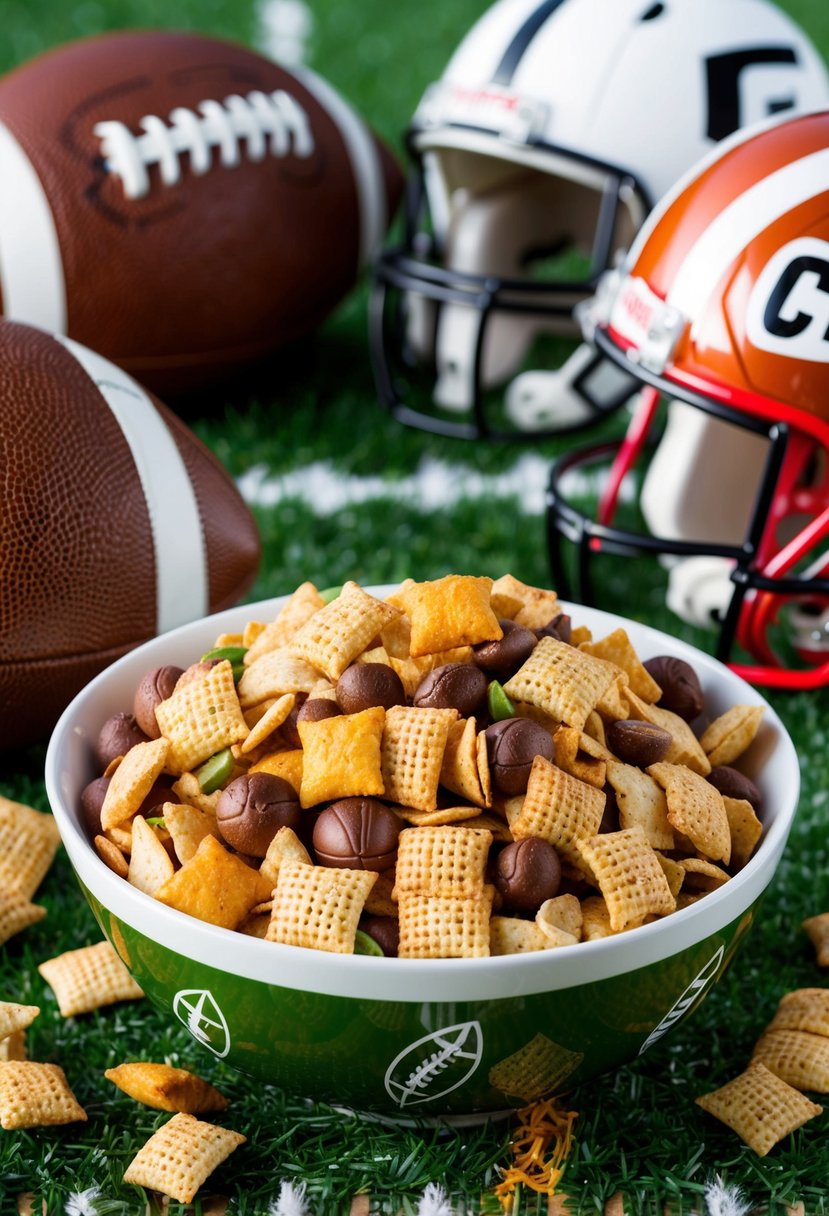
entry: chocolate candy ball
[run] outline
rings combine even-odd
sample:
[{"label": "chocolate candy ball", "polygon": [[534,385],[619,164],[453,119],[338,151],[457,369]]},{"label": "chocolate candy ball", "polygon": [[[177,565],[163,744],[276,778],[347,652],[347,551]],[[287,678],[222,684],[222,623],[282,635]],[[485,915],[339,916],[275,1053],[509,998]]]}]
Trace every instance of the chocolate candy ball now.
[{"label": "chocolate candy ball", "polygon": [[623,762],[643,768],[660,761],[668,754],[672,741],[672,735],[662,727],[643,720],[630,719],[611,722],[606,729],[607,744],[611,751]]},{"label": "chocolate candy ball", "polygon": [[422,679],[414,694],[413,703],[416,707],[441,708],[456,708],[463,718],[479,715],[485,705],[487,693],[487,680],[482,670],[473,664],[455,663],[436,667]]},{"label": "chocolate candy ball", "polygon": [[388,709],[396,705],[404,705],[406,701],[405,691],[401,679],[391,666],[380,663],[353,664],[344,671],[337,682],[336,691],[337,702],[343,713],[352,714],[372,707],[379,706]]},{"label": "chocolate candy ball", "polygon": [[88,833],[91,839],[102,832],[101,819],[101,810],[111,778],[107,777],[98,777],[84,787],[81,793],[80,802],[83,819]]},{"label": "chocolate candy ball", "polygon": [[545,840],[535,837],[527,837],[505,846],[498,855],[495,866],[494,883],[503,900],[504,907],[518,912],[536,912],[544,901],[554,897],[558,891],[561,877],[560,861],[554,848]]},{"label": "chocolate candy ball", "polygon": [[748,801],[756,812],[760,809],[762,798],[760,790],[750,778],[730,766],[714,766],[706,779],[723,795],[727,797]]},{"label": "chocolate candy ball", "polygon": [[526,718],[507,718],[488,726],[485,735],[492,782],[497,791],[508,796],[518,795],[526,792],[530,772],[535,756],[539,754],[552,761],[554,757],[554,749],[551,735],[539,724]]},{"label": "chocolate candy ball", "polygon": [[337,702],[327,697],[321,697],[306,700],[299,709],[296,716],[296,721],[318,721],[336,716],[341,716],[343,711]]},{"label": "chocolate candy ball", "polygon": [[659,707],[675,713],[686,721],[691,722],[701,713],[704,706],[704,695],[696,672],[685,660],[672,656],[658,656],[644,662],[645,668],[663,691],[658,703]]},{"label": "chocolate candy ball", "polygon": [[391,867],[396,859],[399,834],[404,823],[384,804],[370,797],[354,797],[338,800],[320,814],[314,828],[312,842],[318,863],[326,866],[368,870],[380,872]]},{"label": "chocolate candy ball", "polygon": [[102,773],[116,757],[125,755],[133,745],[148,741],[148,737],[138,725],[133,715],[122,712],[114,715],[105,722],[100,730],[96,746],[96,759]]},{"label": "chocolate candy ball", "polygon": [[171,665],[167,665],[148,671],[143,677],[136,690],[133,705],[133,714],[140,728],[149,739],[158,739],[161,733],[155,715],[157,705],[171,696],[179,679],[183,673],[183,668]]},{"label": "chocolate candy ball", "polygon": [[473,662],[491,676],[503,682],[515,673],[527,659],[537,643],[537,638],[533,631],[510,620],[499,620],[503,633],[502,639],[481,643],[473,647]]},{"label": "chocolate candy ball", "polygon": [[388,916],[368,916],[361,919],[359,927],[379,945],[386,957],[397,957],[399,944],[399,922],[396,917]]},{"label": "chocolate candy ball", "polygon": [[569,644],[571,640],[571,617],[563,613],[559,613],[545,625],[533,630],[539,641],[542,637],[549,636],[555,639]]},{"label": "chocolate candy ball", "polygon": [[301,811],[297,796],[292,786],[282,778],[264,772],[242,775],[233,781],[222,791],[216,806],[217,825],[224,839],[239,852],[255,857],[264,857],[271,841],[281,827],[286,826],[296,830],[300,823]]}]

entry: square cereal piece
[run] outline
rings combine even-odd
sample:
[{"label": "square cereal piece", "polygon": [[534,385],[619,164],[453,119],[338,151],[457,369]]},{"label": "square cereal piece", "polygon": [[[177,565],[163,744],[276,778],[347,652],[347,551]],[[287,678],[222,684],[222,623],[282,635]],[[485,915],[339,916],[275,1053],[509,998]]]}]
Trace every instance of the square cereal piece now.
[{"label": "square cereal piece", "polygon": [[580,852],[590,867],[608,907],[610,926],[615,930],[623,930],[642,924],[648,915],[664,916],[674,912],[676,904],[657,855],[646,839],[644,832],[639,826],[593,836],[590,840],[579,843]]},{"label": "square cereal piece", "polygon": [[395,880],[394,897],[398,898],[403,892],[420,892],[424,894],[463,897],[478,895],[483,891],[487,858],[492,839],[490,832],[458,825],[406,828],[399,835]]},{"label": "square cereal piece", "polygon": [[794,1088],[824,1094],[829,1092],[829,1037],[797,1029],[768,1028],[755,1045],[752,1058],[761,1062],[778,1077]]},{"label": "square cereal piece", "polygon": [[273,909],[265,940],[348,955],[354,952],[355,934],[367,897],[377,879],[377,873],[369,871],[311,865],[285,858],[280,865],[276,886],[273,893]]},{"label": "square cereal piece", "polygon": [[33,896],[51,865],[60,842],[60,835],[53,816],[42,813],[31,807],[0,796],[0,888],[8,889],[15,888],[28,899]]},{"label": "square cereal piece", "polygon": [[299,585],[281,607],[275,619],[264,626],[249,646],[244,657],[244,663],[246,667],[250,666],[265,654],[283,648],[318,610],[325,607],[325,600],[311,581],[306,581]]},{"label": "square cereal piece", "polygon": [[545,635],[538,643],[525,663],[504,685],[505,692],[511,700],[535,706],[555,720],[582,732],[588,717],[615,681],[614,666]]},{"label": "square cereal piece", "polygon": [[515,917],[499,916],[492,916],[490,920],[490,952],[491,956],[533,952],[550,948],[552,943],[549,937],[535,922]]},{"label": "square cereal piece", "polygon": [[672,738],[670,747],[665,757],[665,762],[685,765],[695,772],[704,777],[710,773],[711,763],[690,725],[675,713],[644,701],[636,696],[630,689],[626,689],[624,695],[629,707],[628,717],[653,723],[668,731]]},{"label": "square cereal piece", "polygon": [[695,1099],[696,1104],[732,1129],[759,1156],[765,1156],[780,1140],[818,1114],[822,1113],[822,1107],[812,1102],[797,1090],[779,1078],[759,1061],[752,1061],[744,1072],[720,1088]]},{"label": "square cereal piece", "polygon": [[607,762],[607,779],[616,794],[620,827],[625,828],[640,825],[653,849],[672,851],[675,843],[674,833],[667,816],[668,808],[665,792],[655,779],[641,769],[614,759]]},{"label": "square cereal piece", "polygon": [[132,845],[127,877],[129,882],[144,893],[151,895],[174,875],[174,864],[154,828],[139,815],[134,818],[132,829]]},{"label": "square cereal piece", "polygon": [[169,772],[179,774],[193,769],[221,750],[245,739],[249,732],[242,711],[230,661],[223,660],[193,679],[178,685],[172,695],[156,707],[156,718],[163,737],[171,741],[166,767]]},{"label": "square cereal piece", "polygon": [[228,1101],[216,1088],[195,1074],[184,1069],[170,1066],[165,1063],[143,1062],[128,1062],[106,1070],[104,1076],[130,1097],[139,1102],[154,1109],[172,1112],[181,1112],[193,1115],[227,1109]]},{"label": "square cereal piece", "polygon": [[54,991],[61,1015],[66,1018],[91,1011],[120,1001],[140,999],[144,994],[107,940],[96,944],[66,952],[38,965],[38,972]]},{"label": "square cereal piece", "polygon": [[186,1113],[177,1113],[152,1135],[129,1164],[123,1181],[157,1191],[181,1203],[190,1203],[208,1177],[247,1138],[241,1134],[201,1121]]},{"label": "square cereal piece", "polygon": [[104,832],[121,824],[136,813],[157,779],[165,769],[170,751],[170,741],[162,736],[158,739],[134,745],[121,760],[111,777],[101,808],[101,824]]},{"label": "square cereal piece", "polygon": [[509,823],[514,839],[537,836],[547,840],[560,853],[577,866],[581,866],[582,857],[578,847],[579,842],[591,838],[598,832],[604,812],[606,799],[603,792],[571,776],[540,755],[534,758],[526,793],[517,816]]},{"label": "square cereal piece", "polygon": [[534,1102],[559,1090],[580,1065],[583,1059],[583,1053],[572,1051],[539,1032],[525,1045],[516,1052],[495,1064],[489,1072],[489,1082],[494,1087],[527,1103]]},{"label": "square cereal piece", "polygon": [[549,589],[535,587],[522,582],[510,574],[502,576],[493,583],[492,592],[493,607],[499,616],[505,616],[531,629],[543,627],[561,613],[561,606],[556,592]]},{"label": "square cereal piece", "polygon": [[77,1101],[60,1066],[53,1064],[28,1061],[0,1061],[0,1126],[7,1130],[58,1125],[87,1120],[87,1114]]},{"label": "square cereal piece", "polygon": [[[439,782],[443,787],[458,795],[480,808],[491,805],[491,795],[488,800],[483,788],[479,764],[480,752],[476,719],[472,717],[451,722],[442,761]],[[486,752],[484,739],[484,757]]]},{"label": "square cereal piece", "polygon": [[757,735],[764,711],[762,706],[737,704],[731,707],[708,726],[700,738],[700,744],[707,755],[712,766],[730,765],[745,752]]},{"label": "square cereal piece", "polygon": [[398,900],[400,932],[398,954],[399,958],[453,958],[488,957],[490,952],[490,919],[494,888],[486,885],[478,894],[468,897],[425,894],[421,891],[402,891]]},{"label": "square cereal piece", "polygon": [[299,721],[297,727],[302,743],[302,771],[300,791],[300,806],[307,808],[322,802],[353,796],[382,796],[387,793],[381,766],[381,740],[383,736],[386,713],[382,706],[374,706],[353,714],[345,714],[315,721]]},{"label": "square cereal piece", "polygon": [[667,820],[675,830],[690,839],[697,850],[710,860],[729,863],[731,851],[731,838],[728,820],[722,796],[716,788],[686,766],[663,761],[648,767],[647,771],[665,790],[668,809]]},{"label": "square cereal piece", "polygon": [[438,709],[422,707],[394,706],[386,711],[382,743],[382,773],[386,797],[391,801],[423,811],[435,810],[437,806],[437,795],[444,755],[451,726],[458,717],[457,709]]},{"label": "square cereal piece", "polygon": [[309,865],[313,863],[307,850],[297,835],[290,827],[284,825],[276,832],[269,845],[265,856],[260,866],[260,873],[273,889],[276,884],[280,867],[284,860],[289,859]]},{"label": "square cereal piece", "polygon": [[269,651],[246,668],[239,682],[237,691],[241,707],[247,710],[267,700],[274,700],[288,693],[309,693],[320,678],[319,673],[310,663],[292,656],[284,648],[277,651]]},{"label": "square cereal piece", "polygon": [[763,826],[751,804],[746,799],[737,799],[722,795],[731,837],[731,852],[730,863],[733,869],[740,870],[750,858],[763,832]]},{"label": "square cereal piece", "polygon": [[624,628],[620,627],[598,641],[581,642],[579,649],[598,658],[602,658],[613,663],[627,674],[629,686],[635,694],[643,700],[650,703],[657,701],[661,695],[661,688],[643,665]]},{"label": "square cereal piece", "polygon": [[790,991],[782,997],[772,1021],[767,1029],[793,1029],[806,1031],[829,1038],[829,988],[804,988]]},{"label": "square cereal piece", "polygon": [[492,578],[450,574],[440,579],[416,583],[397,595],[411,622],[410,655],[415,658],[461,646],[473,646],[484,641],[499,640],[504,634],[490,603]]},{"label": "square cereal piece", "polygon": [[256,904],[270,896],[270,885],[260,873],[223,847],[215,837],[208,835],[203,839],[193,857],[188,861],[154,892],[154,898],[167,906],[206,922],[234,930]]},{"label": "square cereal piece", "polygon": [[0,1040],[4,1040],[9,1036],[29,1027],[40,1012],[40,1007],[24,1005],[13,1002],[0,1001]]},{"label": "square cereal piece", "polygon": [[42,919],[46,914],[46,908],[33,903],[17,891],[13,890],[7,892],[0,889],[0,944],[3,944],[19,932]]},{"label": "square cereal piece", "polygon": [[288,643],[286,649],[289,654],[310,664],[335,683],[354,659],[364,651],[381,630],[400,615],[399,609],[369,594],[352,580],[344,585],[339,596],[313,614]]},{"label": "square cereal piece", "polygon": [[0,1040],[0,1061],[23,1061],[27,1059],[26,1044],[26,1030],[18,1030]]},{"label": "square cereal piece", "polygon": [[[807,935],[814,946],[816,957],[816,962],[819,967],[829,967],[829,912],[806,918],[800,926]],[[2,913],[0,909],[0,940],[2,940]]]}]

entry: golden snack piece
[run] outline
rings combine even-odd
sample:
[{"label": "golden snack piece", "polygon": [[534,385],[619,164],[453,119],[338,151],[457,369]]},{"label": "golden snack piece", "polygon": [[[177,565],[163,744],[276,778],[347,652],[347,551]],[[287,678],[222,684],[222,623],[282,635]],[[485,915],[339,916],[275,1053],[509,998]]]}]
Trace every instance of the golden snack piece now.
[{"label": "golden snack piece", "polygon": [[531,629],[544,627],[561,612],[561,605],[555,591],[531,586],[517,579],[510,573],[496,579],[492,587],[492,607],[498,614],[513,619],[519,624]]},{"label": "golden snack piece", "polygon": [[545,900],[538,909],[535,919],[536,923],[551,943],[557,946],[572,944],[580,940],[583,920],[580,901],[573,894],[564,894]]},{"label": "golden snack piece", "polygon": [[803,921],[801,927],[807,935],[815,948],[817,966],[824,967],[829,967],[829,912],[810,917]]},{"label": "golden snack piece", "polygon": [[152,895],[174,875],[175,869],[173,862],[164,846],[161,842],[154,827],[150,825],[140,815],[135,817],[132,826],[132,843],[128,871],[128,881],[146,894]]},{"label": "golden snack piece", "polygon": [[226,849],[210,834],[203,839],[194,855],[160,887],[155,890],[154,897],[161,903],[204,921],[224,928],[235,929],[257,903],[270,896],[270,885],[262,875]]},{"label": "golden snack piece", "polygon": [[604,897],[600,895],[590,895],[581,902],[582,920],[582,941],[589,941],[602,939],[616,934],[610,923],[610,913]]},{"label": "golden snack piece", "polygon": [[269,941],[338,953],[353,953],[358,922],[367,898],[378,876],[372,871],[310,865],[286,857],[281,863],[273,896],[271,919],[266,936]]},{"label": "golden snack piece", "polygon": [[509,825],[515,840],[534,836],[543,838],[578,868],[583,861],[578,842],[588,840],[598,832],[605,807],[604,793],[566,773],[542,756],[536,756],[532,765],[526,793],[518,815]]},{"label": "golden snack piece", "polygon": [[87,1115],[74,1096],[62,1068],[54,1064],[12,1060],[0,1062],[0,1126],[7,1130],[58,1125],[87,1120]]},{"label": "golden snack piece", "polygon": [[135,815],[157,779],[166,767],[171,746],[169,740],[162,735],[159,739],[137,744],[128,751],[112,774],[101,809],[101,824],[104,831],[117,826]]},{"label": "golden snack piece", "polygon": [[629,706],[629,717],[649,722],[666,730],[671,736],[672,742],[665,757],[664,762],[687,767],[704,778],[711,772],[711,762],[689,724],[677,714],[661,707],[657,704],[651,704],[638,697],[629,689],[624,693]]},{"label": "golden snack piece", "polygon": [[829,1092],[829,1037],[798,1029],[768,1028],[756,1043],[752,1058],[759,1061],[788,1084],[798,1089],[824,1094]]},{"label": "golden snack piece", "polygon": [[589,714],[594,710],[616,679],[614,666],[550,637],[546,636],[541,638],[524,664],[504,685],[504,689],[511,700],[535,706],[555,721],[583,731]]},{"label": "golden snack piece", "polygon": [[557,766],[576,778],[601,790],[605,787],[607,776],[607,763],[610,755],[605,747],[590,736],[571,727],[561,725],[555,730],[553,736],[555,762]]},{"label": "golden snack piece", "polygon": [[732,1129],[758,1156],[765,1156],[780,1140],[818,1114],[822,1113],[822,1107],[812,1102],[797,1090],[779,1078],[759,1061],[752,1061],[744,1072],[718,1089],[695,1099],[696,1104]]},{"label": "golden snack piece", "polygon": [[437,809],[437,796],[443,759],[451,726],[458,718],[458,710],[399,706],[394,706],[386,711],[385,724],[382,734],[381,765],[386,798],[392,802],[411,807],[417,810],[429,811]]},{"label": "golden snack piece", "polygon": [[180,680],[173,694],[156,707],[156,718],[163,738],[169,740],[169,752],[164,766],[168,772],[179,774],[192,770],[221,750],[245,739],[249,732],[243,716],[230,662],[223,660],[188,681]]},{"label": "golden snack piece", "polygon": [[420,891],[400,891],[398,898],[400,935],[398,953],[399,958],[465,958],[490,956],[489,930],[494,887],[486,885],[477,895],[466,897],[424,894]]},{"label": "golden snack piece", "polygon": [[139,1185],[166,1195],[180,1203],[190,1203],[209,1176],[247,1138],[243,1135],[197,1119],[187,1113],[177,1113],[152,1135],[132,1160],[124,1175],[124,1182]]},{"label": "golden snack piece", "polygon": [[806,1031],[829,1038],[829,988],[803,988],[790,991],[782,997],[768,1029],[790,1029]]},{"label": "golden snack piece", "polygon": [[[481,758],[478,743],[477,721],[474,717],[451,722],[446,742],[439,777],[439,784],[480,808],[491,806],[491,791],[488,798],[483,789],[479,764]],[[488,765],[486,748],[484,740],[483,761]]]},{"label": "golden snack piece", "polygon": [[177,859],[183,864],[194,856],[203,839],[209,834],[219,838],[215,816],[186,803],[164,802],[161,812],[165,827],[170,836]]},{"label": "golden snack piece", "polygon": [[619,627],[603,638],[596,641],[583,642],[578,646],[581,651],[613,663],[627,674],[630,689],[643,700],[650,703],[659,701],[662,692],[661,688],[649,673],[639,658],[624,627]]},{"label": "golden snack piece", "polygon": [[551,948],[552,943],[548,934],[543,931],[536,922],[514,917],[495,915],[490,919],[490,955],[501,955],[533,952]]},{"label": "golden snack piece", "polygon": [[8,892],[0,890],[0,944],[3,944],[13,936],[42,919],[46,914],[46,908],[33,903],[18,891],[12,890]]},{"label": "golden snack piece", "polygon": [[20,1004],[13,1002],[0,1001],[0,1041],[15,1033],[28,1028],[40,1013],[40,1007]]},{"label": "golden snack piece", "polygon": [[314,864],[307,850],[293,829],[285,825],[278,830],[269,844],[266,854],[259,868],[261,876],[274,888],[276,884],[280,867],[284,860],[293,860],[308,865]]},{"label": "golden snack piece", "polygon": [[249,667],[265,654],[279,650],[288,644],[296,634],[316,612],[325,607],[325,600],[312,582],[306,581],[298,586],[282,606],[274,620],[264,625],[248,646],[244,659],[244,666]]},{"label": "golden snack piece", "polygon": [[483,892],[486,861],[492,838],[489,832],[458,825],[409,828],[400,832],[395,877],[394,897],[398,898],[405,893],[465,898],[479,895]]},{"label": "golden snack piece", "polygon": [[387,712],[379,705],[351,714],[345,714],[316,721],[301,721],[297,724],[302,746],[302,773],[300,789],[300,804],[304,808],[350,796],[375,796],[387,794],[381,764],[381,744]]},{"label": "golden snack piece", "polygon": [[689,857],[679,859],[678,864],[685,874],[683,887],[695,891],[709,892],[717,889],[729,881],[730,875],[720,867],[702,858]]},{"label": "golden snack piece", "polygon": [[127,1062],[105,1071],[104,1076],[130,1097],[143,1104],[157,1110],[187,1113],[193,1115],[226,1109],[229,1101],[216,1088],[192,1072],[163,1063],[145,1062]]},{"label": "golden snack piece", "polygon": [[668,820],[668,805],[664,790],[654,778],[640,768],[612,759],[607,762],[607,780],[615,792],[619,813],[619,822],[622,829],[639,825],[654,849],[672,851],[675,843],[674,832]]},{"label": "golden snack piece", "polygon": [[686,766],[663,761],[649,766],[647,771],[665,790],[668,810],[667,817],[671,826],[692,841],[695,848],[710,860],[728,863],[730,859],[731,843],[730,830],[722,796],[713,786]]},{"label": "golden snack piece", "polygon": [[492,578],[451,574],[437,580],[416,583],[394,596],[394,600],[404,608],[411,622],[410,656],[414,658],[462,646],[472,646],[486,641],[499,640],[504,634],[490,602]]},{"label": "golden snack piece", "polygon": [[123,879],[128,879],[129,867],[124,852],[111,840],[100,834],[94,837],[94,845],[100,857],[111,870]]},{"label": "golden snack piece", "polygon": [[763,832],[763,826],[750,803],[744,799],[736,799],[723,794],[723,798],[731,839],[731,851],[730,864],[736,870],[741,869],[750,858]]},{"label": "golden snack piece", "polygon": [[243,756],[252,752],[269,738],[285,721],[293,708],[296,701],[295,693],[285,693],[274,700],[251,728],[247,737],[240,745],[240,751]]},{"label": "golden snack piece", "polygon": [[736,705],[731,707],[708,726],[700,738],[700,744],[707,755],[712,766],[730,765],[746,751],[756,736],[760,726],[764,711],[762,706],[750,705]]},{"label": "golden snack piece", "polygon": [[51,865],[60,842],[59,831],[52,815],[40,812],[33,808],[0,795],[0,890],[15,889],[28,899],[32,898]]},{"label": "golden snack piece", "polygon": [[640,826],[597,835],[579,844],[580,852],[590,867],[608,907],[610,925],[613,930],[622,930],[642,924],[648,915],[667,915],[675,910],[675,901],[657,856]]},{"label": "golden snack piece", "polygon": [[310,664],[335,684],[348,666],[400,612],[393,605],[377,599],[365,591],[356,582],[350,581],[344,585],[339,596],[313,614],[291,639],[285,648],[289,654]]},{"label": "golden snack piece", "polygon": [[68,1018],[124,1000],[141,999],[145,994],[133,979],[109,942],[103,942],[66,952],[38,965],[38,972],[54,991],[61,1015]]},{"label": "golden snack piece", "polygon": [[26,1044],[26,1030],[17,1030],[4,1038],[0,1039],[0,1061],[23,1061],[27,1059]]},{"label": "golden snack piece", "polygon": [[280,649],[267,652],[245,669],[238,686],[238,697],[244,711],[267,700],[276,698],[287,693],[310,693],[319,679],[319,673],[311,664]]}]

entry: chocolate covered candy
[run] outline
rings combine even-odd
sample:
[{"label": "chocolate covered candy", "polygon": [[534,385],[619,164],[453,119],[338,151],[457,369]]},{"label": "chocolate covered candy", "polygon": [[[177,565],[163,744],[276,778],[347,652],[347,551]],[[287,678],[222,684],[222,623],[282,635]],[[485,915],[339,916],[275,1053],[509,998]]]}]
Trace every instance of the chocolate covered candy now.
[{"label": "chocolate covered candy", "polygon": [[682,659],[672,656],[657,656],[645,661],[643,665],[663,691],[658,703],[659,707],[675,713],[686,721],[691,722],[700,714],[704,706],[704,697],[700,682],[694,669]]},{"label": "chocolate covered candy", "polygon": [[664,759],[670,748],[672,741],[672,736],[667,730],[655,724],[643,720],[629,719],[610,722],[606,729],[607,745],[616,756],[625,763],[645,768]]},{"label": "chocolate covered candy", "polygon": [[539,724],[529,719],[512,717],[495,723],[486,728],[485,735],[492,782],[497,791],[508,796],[515,796],[526,792],[530,772],[535,755],[541,755],[550,761],[554,761],[554,748],[551,735]]},{"label": "chocolate covered candy", "polygon": [[183,669],[173,665],[166,665],[148,671],[141,680],[136,690],[133,703],[133,714],[138,725],[148,738],[155,739],[160,737],[160,729],[156,720],[155,710],[158,704],[171,696],[179,679],[183,674]]},{"label": "chocolate covered candy", "polygon": [[313,848],[319,865],[381,872],[391,867],[396,859],[399,833],[404,824],[391,810],[378,800],[368,797],[352,797],[338,800],[323,811],[317,819],[313,833]]},{"label": "chocolate covered candy", "polygon": [[401,679],[391,666],[381,663],[362,663],[353,664],[344,671],[337,682],[336,691],[337,702],[342,712],[350,715],[372,707],[379,706],[388,709],[396,705],[404,705],[406,701],[405,691]]},{"label": "chocolate covered candy", "polygon": [[545,840],[535,837],[526,837],[505,846],[497,856],[494,873],[494,884],[501,895],[505,909],[522,912],[536,912],[544,901],[554,897],[558,892],[561,876],[561,868],[558,856],[552,845]]},{"label": "chocolate covered candy", "polygon": [[538,640],[533,631],[510,620],[506,619],[498,621],[504,633],[501,639],[478,644],[472,648],[473,662],[489,675],[503,681],[507,679],[520,668],[532,652]]},{"label": "chocolate covered candy", "polygon": [[414,706],[439,709],[456,708],[463,718],[480,715],[486,700],[487,690],[487,680],[482,670],[469,663],[454,663],[436,667],[422,679],[415,692],[413,700]]},{"label": "chocolate covered candy", "polygon": [[292,786],[282,778],[263,772],[246,774],[235,779],[222,792],[216,806],[217,825],[223,838],[239,852],[256,857],[264,857],[271,841],[281,827],[286,826],[296,830],[299,826],[302,813],[297,796]]}]

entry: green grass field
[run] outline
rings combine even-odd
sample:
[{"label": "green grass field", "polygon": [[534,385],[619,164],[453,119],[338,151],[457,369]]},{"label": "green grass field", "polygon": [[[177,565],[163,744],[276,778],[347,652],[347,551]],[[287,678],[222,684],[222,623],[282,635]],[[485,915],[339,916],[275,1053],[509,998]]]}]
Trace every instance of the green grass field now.
[{"label": "green grass field", "polygon": [[[180,412],[247,490],[261,529],[265,557],[250,600],[282,593],[308,577],[324,588],[350,576],[365,584],[437,577],[449,571],[497,574],[509,571],[529,583],[550,583],[541,505],[545,467],[564,445],[555,441],[529,449],[464,444],[402,429],[375,406],[365,335],[366,291],[361,286],[317,335],[250,376],[180,405]],[[228,1197],[232,1214],[266,1216],[274,1209],[282,1180],[304,1181],[313,1216],[348,1214],[353,1194],[369,1192],[374,1212],[414,1214],[426,1183],[444,1184],[458,1212],[499,1211],[491,1195],[509,1131],[504,1122],[470,1131],[390,1130],[298,1101],[232,1073],[142,1001],[65,1021],[36,969],[39,961],[101,937],[63,854],[36,895],[49,915],[0,949],[0,998],[42,1006],[28,1037],[29,1056],[63,1063],[90,1121],[55,1130],[0,1133],[0,1216],[18,1211],[17,1196],[29,1192],[49,1212],[143,1213],[146,1198],[120,1181],[127,1162],[165,1117],[138,1106],[103,1079],[103,1069],[129,1058],[161,1059],[192,1068],[222,1088],[232,1100],[225,1122],[250,1138],[210,1180],[207,1190]],[[829,1213],[828,1117],[815,1119],[761,1160],[692,1101],[740,1071],[784,991],[827,983],[799,926],[804,917],[829,909],[829,699],[824,692],[770,697],[794,738],[802,761],[803,793],[790,843],[756,926],[731,969],[693,1018],[628,1069],[576,1090],[567,1100],[580,1115],[564,1185],[574,1213],[601,1213],[610,1196],[623,1192],[627,1214],[702,1213],[705,1187],[715,1177],[741,1189],[747,1206],[712,1211],[711,1216],[783,1212],[801,1202],[809,1216]],[[484,6],[483,0],[450,0],[428,7],[413,0],[310,0],[315,22],[308,59],[400,150],[402,131],[425,85],[438,76],[449,54]],[[0,71],[63,41],[100,30],[152,25],[187,27],[252,42],[257,32],[256,12],[249,0],[88,0],[70,5],[43,0],[0,0]],[[663,606],[661,590],[627,562],[615,571],[606,587],[607,607],[691,638]],[[42,747],[0,758],[0,792],[46,810]],[[829,56],[829,9],[824,0],[780,0]],[[514,1213],[545,1213],[547,1203],[524,1191]],[[96,1187],[101,1193],[89,1207],[65,1208],[71,1196]]]}]

